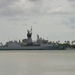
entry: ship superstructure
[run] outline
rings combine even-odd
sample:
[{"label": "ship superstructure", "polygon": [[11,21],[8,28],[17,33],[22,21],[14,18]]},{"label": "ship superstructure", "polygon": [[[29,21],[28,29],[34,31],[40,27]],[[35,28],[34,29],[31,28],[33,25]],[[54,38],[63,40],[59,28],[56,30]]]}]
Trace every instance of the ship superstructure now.
[{"label": "ship superstructure", "polygon": [[32,45],[32,26],[30,30],[27,30],[27,39],[23,39],[21,44],[24,45]]},{"label": "ship superstructure", "polygon": [[32,26],[30,30],[27,30],[27,39],[23,39],[21,43],[20,39],[19,42],[15,41],[14,42],[12,41],[6,42],[5,46],[4,44],[3,46],[1,42],[0,50],[60,50],[65,49],[65,47],[57,45],[58,44],[49,43],[48,40],[42,39],[42,37],[39,37],[38,33],[37,36],[37,40],[36,41],[32,41]]}]

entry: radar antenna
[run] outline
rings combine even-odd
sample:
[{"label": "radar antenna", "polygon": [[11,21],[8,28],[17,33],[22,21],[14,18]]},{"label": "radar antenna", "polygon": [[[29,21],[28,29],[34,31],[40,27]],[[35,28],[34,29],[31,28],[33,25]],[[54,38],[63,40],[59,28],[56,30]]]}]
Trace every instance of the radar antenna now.
[{"label": "radar antenna", "polygon": [[32,32],[32,25],[31,27],[31,34]]}]

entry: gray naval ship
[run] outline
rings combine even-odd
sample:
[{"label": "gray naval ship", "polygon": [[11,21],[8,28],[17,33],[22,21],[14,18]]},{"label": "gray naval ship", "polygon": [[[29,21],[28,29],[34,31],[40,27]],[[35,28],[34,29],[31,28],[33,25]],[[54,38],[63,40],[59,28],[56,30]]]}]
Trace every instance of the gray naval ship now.
[{"label": "gray naval ship", "polygon": [[0,50],[62,50],[67,49],[63,46],[60,46],[57,44],[47,42],[49,41],[41,38],[40,38],[38,34],[37,35],[37,40],[36,41],[32,41],[32,28],[29,30],[27,30],[27,39],[23,39],[21,42],[19,39],[19,42],[15,41],[9,41],[5,43],[7,44],[3,45],[4,44],[0,43]]}]

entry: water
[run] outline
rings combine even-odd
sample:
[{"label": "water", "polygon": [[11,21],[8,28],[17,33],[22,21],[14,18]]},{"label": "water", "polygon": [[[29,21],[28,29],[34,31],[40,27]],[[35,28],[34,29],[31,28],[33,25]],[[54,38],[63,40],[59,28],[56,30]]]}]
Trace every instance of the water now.
[{"label": "water", "polygon": [[0,51],[0,75],[75,75],[75,50],[60,50],[62,51],[58,50],[55,50],[51,51],[53,50],[48,51],[44,50],[46,51],[37,51],[31,50],[33,51]]}]

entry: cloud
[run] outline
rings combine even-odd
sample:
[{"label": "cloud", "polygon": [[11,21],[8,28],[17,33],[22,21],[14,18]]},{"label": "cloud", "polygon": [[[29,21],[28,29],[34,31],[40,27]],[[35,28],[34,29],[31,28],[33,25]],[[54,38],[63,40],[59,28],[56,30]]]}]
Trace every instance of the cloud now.
[{"label": "cloud", "polygon": [[[38,12],[40,4],[40,0],[6,0],[8,1],[5,0],[1,0],[0,3],[0,9],[1,7],[0,11],[0,15],[5,16],[19,15],[25,15],[30,14],[34,12],[34,13],[37,12]],[[35,2],[35,3],[34,4],[34,2]]]},{"label": "cloud", "polygon": [[67,17],[63,19],[62,23],[66,26],[72,29],[75,29],[75,15],[74,15]]},{"label": "cloud", "polygon": [[[61,14],[59,15],[66,14],[74,14],[75,13],[75,9],[73,5],[74,4],[72,0],[72,2],[67,0],[57,0],[59,1],[53,0],[6,0],[8,1],[4,0],[0,0],[0,9],[1,7],[0,12],[0,16],[5,17],[7,16],[9,19],[7,20],[15,21],[19,21],[17,20],[21,21],[19,20],[23,21],[21,20],[25,21],[23,20],[27,21],[31,19],[32,17],[33,19],[33,16],[37,17],[37,16],[41,17],[41,15],[44,16],[42,15],[47,15],[54,14],[58,15]],[[62,23],[66,25],[71,26],[71,24],[73,28],[74,25],[74,20],[75,22],[74,18],[72,18],[70,17],[65,19],[65,18],[64,16],[62,20],[61,18],[61,24]],[[62,17],[58,17],[60,18]]]},{"label": "cloud", "polygon": [[[13,13],[14,15],[13,11],[14,12],[12,8],[10,7],[13,5],[17,2],[19,1],[17,0],[0,0],[0,16],[9,16]],[[15,9],[14,8],[14,10],[15,10]]]},{"label": "cloud", "polygon": [[19,0],[0,0],[0,7],[1,9],[9,6],[10,5],[11,5],[15,2]]},{"label": "cloud", "polygon": [[0,0],[0,16],[7,16],[11,17],[12,15],[12,17],[19,16],[27,16],[28,14],[28,16],[36,14],[37,15],[42,14],[40,15],[45,14],[43,15],[50,14],[74,14],[75,12],[75,5],[73,1],[72,2],[68,0],[57,0],[59,1],[53,0]]},{"label": "cloud", "polygon": [[38,1],[42,1],[40,0],[27,0],[30,1],[35,2]]}]

